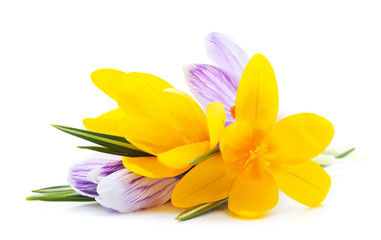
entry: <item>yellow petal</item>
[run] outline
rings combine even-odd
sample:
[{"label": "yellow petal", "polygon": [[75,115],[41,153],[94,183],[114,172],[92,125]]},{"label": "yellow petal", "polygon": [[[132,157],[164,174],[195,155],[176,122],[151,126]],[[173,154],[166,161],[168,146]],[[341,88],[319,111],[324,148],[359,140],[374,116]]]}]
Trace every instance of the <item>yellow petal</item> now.
[{"label": "yellow petal", "polygon": [[162,96],[161,92],[151,86],[147,81],[141,79],[129,78],[129,77],[124,79],[125,89],[117,98],[118,106],[124,111],[126,115],[141,116],[158,120],[173,126],[177,124],[171,115]]},{"label": "yellow petal", "polygon": [[196,101],[187,94],[179,90],[169,88],[163,91],[162,95],[165,101],[166,106],[172,116],[176,121],[178,127],[181,132],[185,135],[193,142],[205,141],[209,140],[209,135],[206,115]]},{"label": "yellow petal", "polygon": [[226,115],[225,117],[225,112],[223,104],[220,102],[216,102],[208,104],[206,112],[207,112],[208,127],[209,129],[210,143],[210,149],[211,149],[215,148],[220,140],[221,137],[224,129],[225,121]]},{"label": "yellow petal", "polygon": [[246,161],[250,155],[250,151],[252,147],[252,137],[253,139],[251,128],[249,124],[244,121],[240,121],[242,122],[237,122],[233,123],[226,127],[223,133],[222,137],[220,141],[220,150],[224,161],[229,163],[233,162],[242,161]]},{"label": "yellow petal", "polygon": [[247,217],[255,217],[275,207],[279,198],[279,192],[275,182],[269,171],[263,168],[258,164],[254,164],[241,173],[239,175],[232,188],[230,195],[229,194],[228,206],[231,211],[240,216]]},{"label": "yellow petal", "polygon": [[296,164],[310,160],[323,152],[332,140],[334,133],[333,125],[326,119],[318,115],[310,113],[300,113],[283,118],[277,123],[266,137],[264,142],[267,146],[268,151],[261,156],[268,161],[275,163]]},{"label": "yellow petal", "polygon": [[162,178],[173,177],[179,175],[187,170],[189,168],[183,169],[172,169],[160,164],[156,157],[133,157],[135,158],[127,157],[123,157],[123,165],[129,170],[139,175],[140,175],[151,178]]},{"label": "yellow petal", "polygon": [[132,73],[127,73],[123,78],[125,88],[131,87],[129,86],[130,82],[144,82],[148,84],[151,88],[159,93],[168,88],[173,88],[173,86],[164,80],[156,76],[149,74],[145,73],[131,72]]},{"label": "yellow petal", "polygon": [[284,165],[274,166],[270,168],[272,174],[280,190],[291,198],[300,203],[312,207],[317,206],[324,200],[328,193],[331,185],[331,179],[329,175],[325,171],[325,170],[316,163],[312,161],[308,161],[303,163],[295,165]]},{"label": "yellow petal", "polygon": [[167,124],[163,123],[163,122],[148,118],[136,116],[128,116],[122,120],[120,124],[120,129],[124,137],[132,144],[142,150],[151,154],[156,155],[165,152],[178,146],[181,146],[185,144],[184,137],[174,128]]},{"label": "yellow petal", "polygon": [[237,92],[235,110],[236,121],[240,121],[243,120],[248,122],[253,127],[253,131],[258,130],[264,132],[268,130],[272,125],[276,123],[278,111],[278,91],[277,84],[274,72],[268,60],[262,54],[256,54],[249,62],[245,68],[241,78]]},{"label": "yellow petal", "polygon": [[189,166],[189,164],[188,163],[201,155],[205,153],[209,150],[209,144],[210,143],[207,141],[196,143],[180,146],[158,155],[158,159],[160,163],[168,167],[176,169],[183,169]]},{"label": "yellow petal", "polygon": [[115,100],[116,100],[117,96],[121,93],[124,88],[123,85],[123,76],[127,74],[123,72],[118,70],[110,69],[100,69],[95,71],[90,75],[91,79],[96,86],[110,97]]},{"label": "yellow petal", "polygon": [[182,178],[175,187],[172,193],[172,203],[175,207],[184,208],[192,207],[202,203],[213,202],[228,197],[232,185],[237,175],[237,173],[228,168],[227,164],[224,163],[220,155],[217,155],[199,164],[195,167]]},{"label": "yellow petal", "polygon": [[97,117],[98,118],[87,118],[83,120],[83,123],[86,129],[90,131],[98,132],[112,135],[121,136],[122,136],[122,134],[119,128],[119,124],[120,120],[124,118],[126,116],[122,110],[118,108],[118,109],[113,110],[106,113]]}]

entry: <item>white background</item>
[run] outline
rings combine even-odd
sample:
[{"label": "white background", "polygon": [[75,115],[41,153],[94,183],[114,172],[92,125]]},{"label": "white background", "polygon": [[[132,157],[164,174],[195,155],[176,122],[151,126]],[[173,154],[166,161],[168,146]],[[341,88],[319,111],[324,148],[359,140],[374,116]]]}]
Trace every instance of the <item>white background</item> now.
[{"label": "white background", "polygon": [[[1,157],[1,195],[0,214],[2,221],[0,234],[2,239],[36,238],[41,239],[168,239],[239,239],[288,239],[380,239],[381,196],[380,191],[380,128],[381,8],[376,1],[126,1],[1,1],[0,5]],[[178,88],[188,92],[181,66],[193,63],[210,63],[204,50],[204,36],[215,31],[232,36],[248,54],[262,53],[270,60],[277,75],[281,105],[288,113],[313,112],[323,115],[336,125],[335,145],[346,147],[356,146],[358,158],[368,160],[332,166],[327,169],[333,180],[331,192],[321,207],[309,209],[282,196],[277,207],[257,220],[240,220],[224,209],[186,222],[178,222],[173,218],[182,211],[167,204],[158,208],[131,214],[120,214],[103,208],[95,204],[32,202],[24,201],[30,190],[47,186],[66,184],[67,170],[72,162],[93,155],[75,147],[87,143],[55,130],[49,124],[58,124],[82,128],[82,118],[96,116],[117,106],[93,85],[89,77],[92,71],[101,68],[115,68],[126,72],[137,71],[150,73],[165,79]]]}]

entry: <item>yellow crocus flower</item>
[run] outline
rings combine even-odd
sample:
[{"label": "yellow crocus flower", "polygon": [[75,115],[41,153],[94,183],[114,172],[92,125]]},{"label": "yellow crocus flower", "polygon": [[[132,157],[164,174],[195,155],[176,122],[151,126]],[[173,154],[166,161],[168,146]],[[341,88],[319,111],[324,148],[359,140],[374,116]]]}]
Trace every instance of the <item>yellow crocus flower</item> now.
[{"label": "yellow crocus flower", "polygon": [[319,205],[325,198],[328,193],[331,183],[331,179],[324,169],[311,160],[322,152],[329,144],[333,138],[334,130],[332,124],[324,118],[312,113],[301,113],[286,117],[277,122],[278,106],[278,90],[274,72],[269,62],[263,55],[257,54],[249,62],[245,68],[239,84],[236,100],[235,110],[236,122],[230,125],[224,130],[220,143],[221,155],[213,157],[199,164],[183,177],[176,186],[172,194],[172,202],[174,206],[183,208],[192,207],[202,203],[212,202],[229,197],[228,206],[231,211],[238,215],[246,217],[255,217],[275,207],[278,201],[279,195],[278,189],[296,201],[311,207]]},{"label": "yellow crocus flower", "polygon": [[197,102],[184,92],[175,89],[167,82],[153,75],[142,73],[126,73],[111,69],[101,69],[92,73],[91,78],[95,85],[118,103],[119,108],[104,114],[96,118],[89,118],[84,120],[84,125],[88,130],[125,137],[131,143],[138,148],[153,155],[148,157],[123,157],[123,164],[129,170],[140,175],[152,178],[163,178],[176,176],[186,171],[190,168],[189,162],[204,153],[215,148],[224,129],[225,113],[221,103],[213,103],[209,105],[205,114]]}]

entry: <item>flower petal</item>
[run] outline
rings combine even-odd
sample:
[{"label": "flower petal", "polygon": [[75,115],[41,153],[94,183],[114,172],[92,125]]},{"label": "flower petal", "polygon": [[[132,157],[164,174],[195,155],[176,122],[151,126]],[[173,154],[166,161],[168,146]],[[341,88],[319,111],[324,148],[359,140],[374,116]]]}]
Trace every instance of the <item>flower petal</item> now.
[{"label": "flower petal", "polygon": [[267,146],[268,151],[263,154],[262,157],[273,163],[296,164],[310,160],[322,153],[330,143],[334,134],[334,129],[332,124],[324,118],[318,115],[310,113],[301,113],[299,114],[291,115],[280,120],[273,128],[266,137],[264,142]]},{"label": "flower petal", "polygon": [[278,111],[278,91],[277,84],[274,72],[268,60],[262,54],[256,54],[248,63],[243,73],[237,92],[235,112],[237,122],[243,120],[251,124],[254,132],[265,132],[276,123]]},{"label": "flower petal", "polygon": [[262,168],[257,164],[253,164],[252,166],[245,169],[237,178],[229,195],[228,206],[231,211],[240,216],[247,217],[255,217],[275,207],[279,198],[279,192],[275,182],[269,171]]},{"label": "flower petal", "polygon": [[222,102],[224,106],[225,110],[227,114],[226,119],[227,125],[235,121],[230,112],[231,108],[235,105],[235,96],[237,91],[238,83],[239,79],[235,79],[230,75],[226,73],[220,69],[211,65],[203,64],[197,64],[184,67],[184,75],[190,89],[195,97],[201,104],[205,109],[207,105],[213,102]]},{"label": "flower petal", "polygon": [[162,92],[165,89],[170,88],[174,88],[173,86],[166,81],[156,76],[149,74],[145,73],[131,72],[132,73],[127,73],[123,78],[124,88],[127,88],[131,87],[131,83],[135,82],[140,83],[138,82],[143,82],[149,85],[152,89],[158,93]]},{"label": "flower petal", "polygon": [[153,178],[164,178],[177,176],[181,174],[186,171],[190,167],[183,169],[173,169],[166,166],[165,166],[158,161],[157,157],[123,157],[123,165],[129,170],[135,173],[146,177]]},{"label": "flower petal", "polygon": [[308,161],[303,163],[295,165],[282,165],[274,166],[270,168],[272,174],[280,190],[293,199],[298,202],[307,206],[312,207],[317,206],[324,200],[328,193],[331,185],[331,179],[329,175],[325,171],[325,170],[316,163],[312,161]]},{"label": "flower petal", "polygon": [[99,195],[96,191],[97,183],[91,180],[88,176],[90,172],[103,166],[107,164],[117,162],[117,160],[101,159],[96,158],[94,159],[88,159],[80,161],[75,163],[70,167],[69,172],[68,181],[71,187],[78,193],[82,195],[90,197],[95,197]]},{"label": "flower petal", "polygon": [[162,153],[158,155],[158,159],[160,163],[170,168],[177,169],[184,169],[190,166],[187,164],[196,158],[210,150],[210,145],[209,141],[203,141],[205,142],[201,142],[189,144],[178,147],[177,147],[166,152]]},{"label": "flower petal", "polygon": [[106,162],[102,165],[99,167],[92,170],[88,173],[87,179],[95,183],[99,183],[99,182],[102,178],[106,177],[111,174],[117,171],[125,168],[122,162],[122,160],[118,160],[114,161],[110,160],[111,161]]},{"label": "flower petal", "polygon": [[251,128],[249,124],[245,121],[241,121],[232,124],[226,127],[221,138],[220,143],[220,148],[222,156],[225,162],[229,163],[239,161],[246,161],[250,156],[250,151],[252,147],[253,138]]},{"label": "flower petal", "polygon": [[172,196],[172,203],[175,207],[184,208],[195,206],[199,204],[216,201],[228,197],[232,185],[237,175],[236,172],[229,169],[228,165],[224,163],[220,155],[217,155],[197,165],[182,178],[173,191]]},{"label": "flower petal", "polygon": [[173,148],[186,144],[185,137],[180,133],[173,127],[165,123],[156,120],[143,117],[135,116],[128,116],[122,120],[120,125],[120,129],[124,137],[135,146],[142,150],[151,154],[156,155],[160,153],[165,152]]},{"label": "flower petal", "polygon": [[161,205],[167,202],[170,198],[172,190],[179,179],[177,178],[152,179],[141,176],[131,172],[126,169],[122,169],[113,173],[110,175],[100,180],[97,190],[99,195],[96,199],[98,203],[107,208],[110,208],[123,213],[132,212]]},{"label": "flower petal", "polygon": [[123,85],[123,76],[127,74],[126,73],[118,70],[110,69],[100,69],[93,72],[90,77],[94,84],[111,98],[115,100],[116,100],[117,96],[121,93],[124,88]]},{"label": "flower petal", "polygon": [[205,40],[206,50],[208,55],[217,65],[219,67],[225,71],[230,72],[239,80],[244,69],[246,65],[249,61],[249,57],[247,55],[234,41],[234,40],[227,36],[219,33],[214,32],[208,35]]},{"label": "flower petal", "polygon": [[96,118],[87,118],[83,120],[83,124],[87,130],[102,133],[119,136],[123,135],[122,134],[119,128],[119,124],[120,120],[127,116],[125,114],[120,108],[113,110],[101,115]]},{"label": "flower petal", "polygon": [[223,104],[220,102],[216,102],[209,104],[207,107],[207,117],[208,125],[210,140],[210,149],[212,149],[216,147],[221,138],[224,129],[225,121],[226,116]]},{"label": "flower petal", "polygon": [[170,88],[162,91],[162,96],[170,113],[177,123],[177,125],[181,132],[186,136],[193,142],[205,141],[209,140],[208,128],[206,115],[196,101],[187,94],[179,90]]},{"label": "flower petal", "polygon": [[176,125],[175,121],[171,115],[161,94],[161,92],[151,86],[148,82],[143,80],[137,82],[136,79],[127,77],[124,82],[126,88],[117,98],[117,102],[119,106],[124,112],[126,115],[147,117],[158,120],[171,125]]}]

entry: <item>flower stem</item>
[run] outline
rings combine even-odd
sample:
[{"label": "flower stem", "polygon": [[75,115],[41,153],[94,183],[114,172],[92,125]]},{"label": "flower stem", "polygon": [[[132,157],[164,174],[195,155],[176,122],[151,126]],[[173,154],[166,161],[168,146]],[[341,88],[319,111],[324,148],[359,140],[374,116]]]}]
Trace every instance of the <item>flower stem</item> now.
[{"label": "flower stem", "polygon": [[188,164],[190,165],[197,164],[219,153],[220,153],[220,149],[219,148],[215,148],[215,149],[209,151],[201,155],[190,162]]},{"label": "flower stem", "polygon": [[226,198],[224,199],[210,203],[205,203],[189,209],[180,214],[176,217],[176,219],[182,221],[190,219],[200,215],[213,209],[228,201],[228,198]]},{"label": "flower stem", "polygon": [[355,148],[352,148],[348,150],[343,153],[336,156],[334,157],[337,158],[344,158],[345,157],[355,150]]}]

